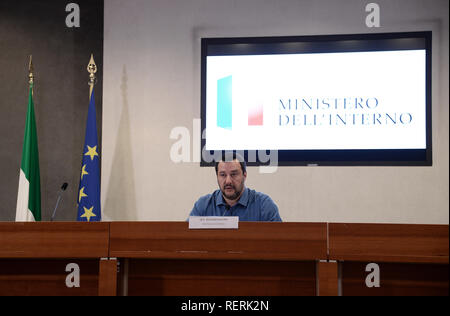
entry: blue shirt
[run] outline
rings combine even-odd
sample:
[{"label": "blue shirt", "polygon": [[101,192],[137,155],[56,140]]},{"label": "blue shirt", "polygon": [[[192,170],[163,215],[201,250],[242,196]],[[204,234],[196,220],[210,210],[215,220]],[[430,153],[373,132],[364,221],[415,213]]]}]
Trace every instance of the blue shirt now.
[{"label": "blue shirt", "polygon": [[282,221],[277,206],[269,196],[251,189],[245,188],[238,202],[231,208],[227,209],[227,204],[223,198],[221,191],[217,190],[210,194],[201,197],[195,204],[189,216],[238,216],[240,221]]}]

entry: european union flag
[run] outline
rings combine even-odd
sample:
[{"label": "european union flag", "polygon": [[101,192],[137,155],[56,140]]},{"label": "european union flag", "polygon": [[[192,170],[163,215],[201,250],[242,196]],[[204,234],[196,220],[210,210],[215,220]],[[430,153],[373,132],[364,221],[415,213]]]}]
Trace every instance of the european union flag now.
[{"label": "european union flag", "polygon": [[95,106],[94,89],[92,89],[89,106],[85,138],[85,142],[83,150],[82,165],[81,169],[78,199],[78,210],[77,221],[101,221],[100,194],[100,170],[98,140],[97,134],[96,113]]}]

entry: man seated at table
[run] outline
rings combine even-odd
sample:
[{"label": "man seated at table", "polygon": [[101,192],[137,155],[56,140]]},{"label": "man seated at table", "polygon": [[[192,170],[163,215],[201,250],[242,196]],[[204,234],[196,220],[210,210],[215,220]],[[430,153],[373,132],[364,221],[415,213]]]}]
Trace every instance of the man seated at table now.
[{"label": "man seated at table", "polygon": [[243,158],[237,154],[233,154],[232,159],[223,159],[215,163],[215,168],[219,189],[198,199],[189,216],[238,216],[240,221],[282,221],[277,206],[269,196],[263,193],[258,192],[245,187],[245,182],[247,175],[246,168],[246,164]]}]

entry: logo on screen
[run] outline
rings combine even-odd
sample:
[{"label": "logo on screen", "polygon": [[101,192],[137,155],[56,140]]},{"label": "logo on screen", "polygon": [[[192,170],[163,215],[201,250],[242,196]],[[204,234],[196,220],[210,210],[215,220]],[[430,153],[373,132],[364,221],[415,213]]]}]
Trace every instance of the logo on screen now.
[{"label": "logo on screen", "polygon": [[[232,75],[222,78],[217,81],[217,126],[225,129],[232,130],[232,110],[233,112],[232,97],[233,93],[232,88]],[[263,104],[255,104],[248,107],[248,126],[263,126]]]}]

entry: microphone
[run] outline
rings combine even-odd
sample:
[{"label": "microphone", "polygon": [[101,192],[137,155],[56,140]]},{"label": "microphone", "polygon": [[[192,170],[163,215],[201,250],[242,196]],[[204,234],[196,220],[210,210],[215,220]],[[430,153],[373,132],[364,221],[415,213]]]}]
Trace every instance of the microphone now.
[{"label": "microphone", "polygon": [[225,210],[223,214],[221,215],[224,216],[226,212],[230,210],[230,207],[227,203],[225,206]]},{"label": "microphone", "polygon": [[56,211],[60,201],[62,193],[67,189],[68,185],[68,183],[64,182],[66,183],[63,183],[60,189],[57,200],[55,207],[55,208],[51,217],[50,221],[53,221],[54,217],[55,217]]}]

